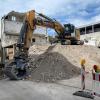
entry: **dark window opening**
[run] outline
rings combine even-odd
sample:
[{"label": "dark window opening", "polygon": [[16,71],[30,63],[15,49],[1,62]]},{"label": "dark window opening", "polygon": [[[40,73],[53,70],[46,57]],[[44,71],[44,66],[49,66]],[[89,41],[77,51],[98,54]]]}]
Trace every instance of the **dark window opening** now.
[{"label": "dark window opening", "polygon": [[80,28],[80,35],[84,35],[85,33],[85,28]]},{"label": "dark window opening", "polygon": [[96,24],[95,26],[94,24],[94,32],[99,32],[100,30],[100,24]]},{"label": "dark window opening", "polygon": [[88,26],[87,28],[86,26],[86,34],[92,33],[92,26]]},{"label": "dark window opening", "polygon": [[35,42],[35,38],[34,39],[33,37],[32,42]]},{"label": "dark window opening", "polygon": [[5,16],[5,19],[8,19],[8,16]]}]

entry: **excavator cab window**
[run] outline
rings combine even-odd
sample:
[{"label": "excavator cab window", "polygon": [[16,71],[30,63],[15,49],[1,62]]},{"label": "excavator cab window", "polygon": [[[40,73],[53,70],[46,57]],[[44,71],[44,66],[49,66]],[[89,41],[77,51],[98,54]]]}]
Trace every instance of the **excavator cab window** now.
[{"label": "excavator cab window", "polygon": [[67,32],[70,33],[74,33],[75,26],[71,24],[64,24],[64,26]]}]

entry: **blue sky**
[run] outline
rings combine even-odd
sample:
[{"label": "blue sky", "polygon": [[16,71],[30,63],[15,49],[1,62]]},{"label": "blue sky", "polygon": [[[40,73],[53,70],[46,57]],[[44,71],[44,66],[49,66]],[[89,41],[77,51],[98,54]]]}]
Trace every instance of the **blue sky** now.
[{"label": "blue sky", "polygon": [[100,21],[100,0],[0,0],[0,18],[5,14],[6,14],[11,11],[14,10],[20,12],[25,12],[29,10],[33,10],[32,9],[36,10],[36,11],[41,13],[41,12],[48,16],[52,18],[54,18],[62,23],[71,23],[75,25],[76,26],[80,26],[86,24],[95,22]]}]

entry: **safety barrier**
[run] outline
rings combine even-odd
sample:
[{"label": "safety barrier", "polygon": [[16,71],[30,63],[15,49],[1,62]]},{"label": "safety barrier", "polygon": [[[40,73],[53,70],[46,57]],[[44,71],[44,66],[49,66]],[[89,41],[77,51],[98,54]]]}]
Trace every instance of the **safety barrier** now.
[{"label": "safety barrier", "polygon": [[93,90],[92,94],[96,96],[99,96],[100,98],[100,72],[98,73],[95,72],[93,68],[92,73],[92,92]]},{"label": "safety barrier", "polygon": [[86,74],[85,69],[85,61],[86,63],[85,59],[82,59],[81,62],[81,90],[80,91],[76,91],[76,92],[72,94],[74,95],[83,97],[88,98],[94,99],[94,97],[93,93],[89,92],[85,90],[85,72]]},{"label": "safety barrier", "polygon": [[85,64],[85,60],[81,62],[81,89],[82,91],[85,90],[85,67],[84,62]]},{"label": "safety barrier", "polygon": [[94,99],[95,95],[96,96],[100,97],[100,67],[96,65],[93,66],[92,75],[92,81],[91,79],[92,85],[92,91],[90,92],[91,91],[86,91],[85,88],[85,74],[86,76],[85,67],[85,59],[82,59],[81,62],[81,90],[79,91],[75,91],[77,92],[73,93],[73,95],[80,96],[82,97]]}]

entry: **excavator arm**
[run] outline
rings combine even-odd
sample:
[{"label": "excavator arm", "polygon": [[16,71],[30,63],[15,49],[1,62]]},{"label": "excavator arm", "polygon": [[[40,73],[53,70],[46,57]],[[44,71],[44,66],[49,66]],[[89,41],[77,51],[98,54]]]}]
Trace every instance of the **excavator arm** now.
[{"label": "excavator arm", "polygon": [[35,18],[35,13],[37,13],[33,10],[28,12],[27,11],[26,15],[23,25],[20,32],[20,35],[18,43],[19,46],[22,47],[22,43],[25,50],[28,49],[29,49],[31,43],[32,35],[33,31],[36,29],[36,25],[40,26],[54,29],[57,33],[59,35],[63,33],[64,33],[64,27],[58,22],[57,21],[50,18],[42,14],[39,14],[38,12],[38,16],[40,17]]}]

